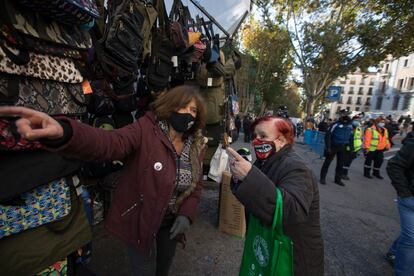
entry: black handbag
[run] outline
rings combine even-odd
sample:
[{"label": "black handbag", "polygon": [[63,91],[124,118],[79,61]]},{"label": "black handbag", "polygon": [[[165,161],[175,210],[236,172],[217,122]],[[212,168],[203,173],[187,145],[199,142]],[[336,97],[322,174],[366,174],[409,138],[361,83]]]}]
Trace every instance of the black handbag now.
[{"label": "black handbag", "polygon": [[68,159],[57,154],[46,151],[40,150],[39,151],[21,152],[1,152],[0,165],[0,174],[2,178],[0,182],[0,202],[4,202],[10,200],[24,192],[29,191],[37,187],[49,182],[66,176],[71,175],[79,170],[81,165],[79,161]]},{"label": "black handbag", "polygon": [[109,85],[105,80],[101,79],[102,80],[95,80],[90,82],[93,91],[92,98],[89,104],[88,108],[88,112],[99,116],[111,115],[115,110],[115,105],[112,98],[108,95],[107,91],[111,89]]},{"label": "black handbag", "polygon": [[164,0],[158,0],[156,5],[159,16],[159,21],[160,29],[154,28],[153,31],[152,49],[149,63],[147,71],[147,82],[150,89],[156,92],[163,90],[168,87],[172,71],[173,65],[172,59],[174,47],[170,39],[170,31],[169,20],[165,9]]},{"label": "black handbag", "polygon": [[108,21],[104,36],[98,43],[101,45],[97,48],[100,61],[105,72],[111,77],[116,77],[119,75],[133,75],[137,72],[139,62],[144,44],[149,31],[156,15],[152,6],[137,0],[117,0],[110,3]]}]

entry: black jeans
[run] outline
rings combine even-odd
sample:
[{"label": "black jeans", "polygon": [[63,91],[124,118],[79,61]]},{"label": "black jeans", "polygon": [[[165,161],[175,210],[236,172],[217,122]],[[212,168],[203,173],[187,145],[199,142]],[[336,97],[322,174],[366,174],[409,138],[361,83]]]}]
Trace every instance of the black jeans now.
[{"label": "black jeans", "polygon": [[321,169],[320,177],[321,179],[325,179],[330,165],[333,159],[337,156],[337,160],[335,174],[335,181],[339,181],[340,180],[343,173],[343,166],[345,161],[346,155],[346,145],[332,145],[330,151],[326,152],[325,157],[325,159],[323,165]]},{"label": "black jeans", "polygon": [[251,135],[250,131],[245,131],[244,134],[244,142],[249,143],[250,143],[251,139]]},{"label": "black jeans", "polygon": [[128,250],[132,265],[132,275],[137,276],[167,276],[170,268],[176,251],[177,241],[170,239],[170,230],[175,220],[175,216],[169,216],[165,217],[159,230],[156,237],[156,242],[154,242],[154,247],[152,251],[156,253],[148,256],[139,252],[133,247],[129,245]]},{"label": "black jeans", "polygon": [[344,175],[348,175],[348,172],[353,161],[357,156],[357,152],[350,151],[346,151],[345,154],[345,161],[343,167],[343,171]]},{"label": "black jeans", "polygon": [[368,152],[366,158],[364,166],[365,170],[369,172],[371,168],[372,162],[373,160],[374,164],[373,172],[374,174],[378,174],[380,173],[380,169],[384,159],[384,155],[383,150],[375,150],[377,151],[372,151]]}]

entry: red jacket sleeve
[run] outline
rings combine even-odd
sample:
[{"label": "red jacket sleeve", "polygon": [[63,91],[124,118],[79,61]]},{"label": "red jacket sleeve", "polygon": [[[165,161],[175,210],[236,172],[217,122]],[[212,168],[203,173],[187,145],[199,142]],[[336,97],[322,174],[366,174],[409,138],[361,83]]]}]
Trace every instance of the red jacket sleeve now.
[{"label": "red jacket sleeve", "polygon": [[69,141],[61,147],[51,149],[50,147],[48,150],[60,153],[66,156],[87,161],[104,161],[119,160],[123,159],[134,151],[138,151],[142,140],[142,135],[141,126],[139,120],[134,123],[119,129],[110,131],[92,127],[68,118],[61,118],[59,119],[64,120],[70,124],[73,130],[73,134]]}]

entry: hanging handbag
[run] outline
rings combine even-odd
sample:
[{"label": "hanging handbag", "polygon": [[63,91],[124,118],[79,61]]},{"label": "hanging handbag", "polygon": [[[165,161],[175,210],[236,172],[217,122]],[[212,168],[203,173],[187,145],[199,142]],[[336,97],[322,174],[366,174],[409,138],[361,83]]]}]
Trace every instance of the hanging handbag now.
[{"label": "hanging handbag", "polygon": [[11,235],[1,239],[0,246],[0,261],[1,273],[5,275],[33,275],[52,265],[58,261],[65,258],[78,249],[90,242],[92,238],[91,228],[87,219],[81,198],[77,197],[76,195],[72,196],[75,191],[71,191],[71,212],[60,220],[21,232],[15,235]]},{"label": "hanging handbag", "polygon": [[75,59],[78,60],[82,59],[82,55],[86,52],[60,45],[48,43],[44,41],[19,34],[15,29],[4,24],[0,26],[0,38],[7,42],[7,44],[19,49],[33,52],[34,53]]},{"label": "hanging handbag", "polygon": [[136,0],[118,0],[111,3],[109,7],[108,20],[103,38],[98,42],[102,45],[98,49],[98,57],[105,72],[110,78],[115,78],[119,75],[135,75],[138,70],[139,61],[141,60],[144,43],[148,40],[150,31],[156,19],[157,14],[152,5]]},{"label": "hanging handbag", "polygon": [[172,71],[173,66],[173,62],[171,61],[173,54],[173,50],[174,48],[169,38],[170,34],[170,27],[168,18],[165,9],[164,0],[157,0],[157,9],[159,16],[159,21],[160,29],[154,28],[152,44],[152,49],[148,68],[146,73],[147,75],[147,82],[150,89],[156,92],[163,90],[168,87]]},{"label": "hanging handbag", "polygon": [[207,115],[206,120],[206,124],[215,124],[219,122],[224,116],[224,108],[225,94],[224,87],[221,86],[217,87],[201,88],[200,93],[204,99],[206,107]]},{"label": "hanging handbag", "polygon": [[203,57],[204,53],[206,49],[206,45],[201,41],[197,41],[193,46],[193,49],[192,62],[200,62]]},{"label": "hanging handbag", "polygon": [[283,226],[282,222],[283,218],[283,199],[281,191],[276,187],[276,203],[273,223],[271,227],[265,225],[258,219],[252,215],[250,216],[249,221],[248,230],[244,246],[244,251],[239,276],[246,276],[271,275],[274,276],[294,276],[293,261],[293,243],[291,239],[283,234]]},{"label": "hanging handbag", "polygon": [[38,12],[45,16],[49,17],[59,22],[71,25],[79,25],[87,23],[99,17],[99,12],[95,0],[18,0],[18,2],[31,10]]},{"label": "hanging handbag", "polygon": [[224,82],[224,78],[222,77],[213,77],[211,73],[207,70],[206,66],[208,65],[204,64],[201,64],[196,72],[196,78],[197,82],[200,86],[204,88],[207,87],[217,87],[221,86]]},{"label": "hanging handbag", "polygon": [[110,96],[113,98],[116,110],[118,111],[125,112],[132,112],[136,110],[137,109],[137,105],[138,99],[136,93],[136,89],[135,91],[134,86],[131,82],[131,84],[125,87],[118,87],[116,83],[113,86],[113,94]]},{"label": "hanging handbag", "polygon": [[34,78],[23,77],[15,75],[0,74],[0,105],[11,105],[28,107],[51,115],[58,115],[79,116],[86,113],[87,102],[83,91],[81,83],[76,84],[64,83],[53,81]]},{"label": "hanging handbag", "polygon": [[26,230],[40,226],[44,224],[59,220],[69,214],[71,207],[70,190],[68,182],[66,178],[61,178],[63,179],[56,180],[27,192],[20,195],[18,200],[22,203],[18,205],[0,205],[0,239],[1,239],[7,236],[16,234]]},{"label": "hanging handbag", "polygon": [[181,53],[185,51],[189,46],[189,39],[187,30],[178,22],[176,21],[177,22],[172,22],[171,27],[171,40],[173,45],[176,50],[177,53]]},{"label": "hanging handbag", "polygon": [[68,159],[58,154],[42,150],[36,151],[12,152],[1,152],[0,165],[0,174],[2,177],[0,183],[0,204],[4,204],[8,201],[13,199],[23,193],[27,192],[52,181],[58,179],[71,175],[79,171],[82,163],[78,160],[74,160]]},{"label": "hanging handbag", "polygon": [[109,85],[107,81],[103,79],[99,80],[95,80],[91,81],[91,86],[93,91],[92,98],[88,106],[89,113],[99,116],[103,116],[110,115],[115,112],[115,107],[113,99],[109,96],[107,91],[113,89]]},{"label": "hanging handbag", "polygon": [[26,59],[24,51],[5,45],[4,41],[0,41],[0,72],[25,76],[46,80],[52,80],[67,83],[81,83],[83,79],[81,72],[78,70],[76,65],[72,59],[31,53],[27,53],[27,63],[23,60]]},{"label": "hanging handbag", "polygon": [[0,1],[0,22],[6,25],[22,35],[25,35],[35,39],[39,39],[53,44],[53,43],[76,49],[88,49],[92,47],[92,42],[91,37],[87,29],[84,29],[79,26],[59,24],[58,22],[48,19],[38,13],[18,7],[16,1]]}]

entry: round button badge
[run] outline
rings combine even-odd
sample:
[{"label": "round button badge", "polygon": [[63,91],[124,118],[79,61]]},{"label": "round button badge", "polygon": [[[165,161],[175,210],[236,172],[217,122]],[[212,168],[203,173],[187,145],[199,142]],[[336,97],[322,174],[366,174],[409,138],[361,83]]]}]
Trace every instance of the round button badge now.
[{"label": "round button badge", "polygon": [[157,171],[161,171],[163,167],[162,163],[160,162],[156,162],[154,165],[154,169]]}]

